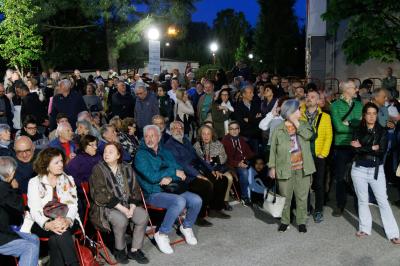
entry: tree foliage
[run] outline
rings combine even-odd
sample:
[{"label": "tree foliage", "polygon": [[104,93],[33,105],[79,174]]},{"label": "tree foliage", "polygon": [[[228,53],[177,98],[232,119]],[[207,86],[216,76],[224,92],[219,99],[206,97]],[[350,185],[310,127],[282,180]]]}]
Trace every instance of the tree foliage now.
[{"label": "tree foliage", "polygon": [[0,39],[4,42],[0,44],[0,55],[7,61],[9,66],[14,67],[22,73],[24,68],[29,67],[32,61],[39,59],[41,52],[42,41],[41,37],[37,32],[37,25],[33,23],[33,19],[41,9],[38,6],[34,5],[31,0],[20,0],[16,1],[12,0],[2,0],[0,3],[0,12],[2,12],[4,16],[3,20],[0,24]]},{"label": "tree foliage", "polygon": [[171,42],[171,47],[165,47],[165,57],[174,58],[181,60],[185,60],[196,61],[203,65],[212,62],[211,54],[208,46],[212,39],[212,32],[210,28],[207,23],[203,22],[190,22],[186,28],[186,33],[184,38]]},{"label": "tree foliage", "polygon": [[242,61],[247,59],[248,47],[248,43],[245,37],[244,36],[240,36],[240,41],[239,46],[236,50],[235,55],[235,60],[238,61]]},{"label": "tree foliage", "polygon": [[220,49],[217,52],[217,60],[220,64],[226,68],[230,68],[234,65],[235,55],[236,50],[239,46],[241,37],[247,38],[249,34],[250,30],[250,25],[246,19],[243,12],[236,12],[232,9],[225,9],[217,13],[217,17],[213,22],[213,26],[214,36],[218,41]]},{"label": "tree foliage", "polygon": [[[150,24],[163,25],[175,24],[181,29],[180,36],[184,36],[184,27],[191,18],[191,14],[194,10],[194,0],[174,0],[170,1],[164,0],[34,0],[36,5],[41,7],[41,11],[35,18],[45,42],[45,52],[42,61],[42,68],[67,65],[75,65],[78,60],[82,63],[77,65],[90,65],[92,59],[92,64],[97,63],[103,65],[105,60],[108,66],[117,69],[121,51],[143,40],[144,33]],[[140,11],[136,8],[140,5]],[[143,49],[133,49],[138,51]]]},{"label": "tree foliage", "polygon": [[342,46],[348,62],[360,64],[370,59],[376,59],[388,62],[395,60],[400,60],[400,0],[333,0],[328,2],[327,12],[323,14],[322,18],[332,25],[331,29],[331,33],[335,32],[343,20],[347,20],[346,35]]},{"label": "tree foliage", "polygon": [[301,52],[304,48],[304,41],[299,30],[296,16],[294,15],[293,6],[296,0],[281,0],[277,1],[271,0],[258,0],[260,7],[260,12],[258,22],[256,26],[254,38],[255,50],[255,55],[262,60],[264,67],[276,73],[287,74],[300,74],[304,73],[304,59]]}]

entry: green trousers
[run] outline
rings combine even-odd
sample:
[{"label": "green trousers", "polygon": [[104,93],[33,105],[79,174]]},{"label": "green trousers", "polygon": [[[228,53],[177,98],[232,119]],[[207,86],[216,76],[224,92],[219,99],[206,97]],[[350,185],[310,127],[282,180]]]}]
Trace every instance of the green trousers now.
[{"label": "green trousers", "polygon": [[310,187],[311,177],[303,175],[303,170],[296,170],[292,172],[292,176],[288,179],[278,179],[279,191],[280,195],[286,198],[281,220],[281,223],[289,225],[290,223],[290,213],[292,197],[294,192],[296,203],[296,222],[298,225],[306,223],[307,213],[307,201]]}]

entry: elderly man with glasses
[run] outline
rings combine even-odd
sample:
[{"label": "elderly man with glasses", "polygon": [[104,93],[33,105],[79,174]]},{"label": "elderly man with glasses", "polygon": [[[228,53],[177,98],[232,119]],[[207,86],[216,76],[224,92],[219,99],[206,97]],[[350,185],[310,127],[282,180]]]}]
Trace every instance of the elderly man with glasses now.
[{"label": "elderly man with glasses", "polygon": [[241,195],[242,201],[245,205],[250,206],[251,204],[248,179],[250,163],[249,161],[254,155],[253,151],[250,148],[243,137],[239,136],[240,131],[240,127],[238,121],[231,121],[228,126],[229,133],[222,140],[222,144],[223,144],[228,158],[227,161],[227,165],[234,170],[239,177],[240,186],[241,190]]},{"label": "elderly man with glasses", "polygon": [[182,166],[184,172],[187,177],[185,182],[188,184],[189,191],[196,193],[202,198],[203,202],[202,210],[200,212],[197,225],[202,226],[211,226],[211,223],[204,219],[207,209],[209,208],[208,217],[226,219],[231,217],[222,211],[226,205],[224,200],[228,183],[228,181],[225,177],[214,172],[212,167],[201,158],[197,154],[191,143],[184,135],[183,123],[179,121],[173,121],[170,125],[171,138],[165,143],[165,147],[170,150],[178,164]]},{"label": "elderly man with glasses", "polygon": [[173,155],[160,143],[161,133],[158,127],[154,125],[148,125],[143,128],[144,134],[144,140],[141,144],[135,158],[135,168],[138,174],[138,179],[147,203],[159,208],[165,208],[166,212],[160,227],[154,237],[157,244],[161,252],[168,254],[173,253],[168,236],[171,231],[176,220],[185,208],[187,209],[185,218],[179,229],[184,236],[186,241],[189,245],[197,245],[197,240],[193,232],[192,228],[200,210],[202,203],[201,198],[195,194],[184,190],[183,188],[178,191],[173,192],[168,190],[168,186],[172,184],[178,184],[187,178],[185,174],[175,160]]},{"label": "elderly man with glasses", "polygon": [[14,144],[15,158],[17,163],[17,167],[15,175],[15,178],[18,182],[20,191],[23,193],[27,193],[27,189],[29,181],[31,178],[37,175],[33,169],[33,162],[37,154],[35,151],[35,146],[30,138],[26,136],[21,136],[16,139]]}]

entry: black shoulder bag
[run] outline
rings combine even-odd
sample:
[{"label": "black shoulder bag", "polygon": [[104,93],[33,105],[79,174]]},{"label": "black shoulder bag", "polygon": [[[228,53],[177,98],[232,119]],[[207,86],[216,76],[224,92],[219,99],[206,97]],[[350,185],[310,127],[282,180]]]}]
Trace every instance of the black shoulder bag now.
[{"label": "black shoulder bag", "polygon": [[342,117],[341,121],[344,122],[351,113],[354,108],[355,104],[355,103],[353,100],[352,103],[349,109],[346,114]]}]

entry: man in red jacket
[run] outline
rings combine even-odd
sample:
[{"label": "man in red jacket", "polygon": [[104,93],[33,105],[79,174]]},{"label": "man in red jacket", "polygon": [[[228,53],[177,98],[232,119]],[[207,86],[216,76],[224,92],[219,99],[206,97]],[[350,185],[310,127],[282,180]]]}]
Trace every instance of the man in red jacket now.
[{"label": "man in red jacket", "polygon": [[241,197],[244,204],[250,206],[251,202],[248,187],[249,186],[248,179],[249,160],[255,155],[246,142],[244,138],[239,136],[240,131],[240,127],[238,121],[231,121],[228,126],[229,134],[225,136],[222,140],[228,159],[227,162],[228,166],[235,169],[239,179],[241,191]]}]

